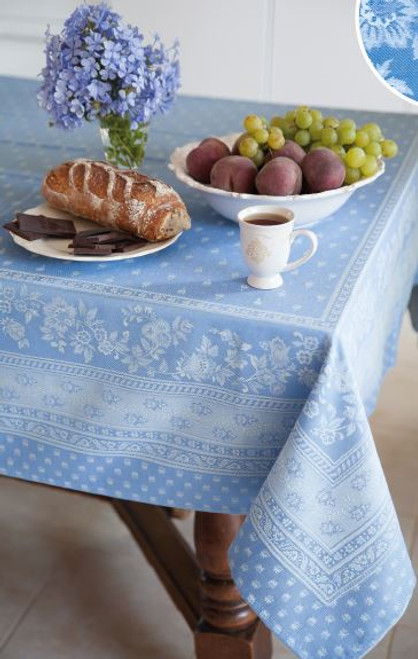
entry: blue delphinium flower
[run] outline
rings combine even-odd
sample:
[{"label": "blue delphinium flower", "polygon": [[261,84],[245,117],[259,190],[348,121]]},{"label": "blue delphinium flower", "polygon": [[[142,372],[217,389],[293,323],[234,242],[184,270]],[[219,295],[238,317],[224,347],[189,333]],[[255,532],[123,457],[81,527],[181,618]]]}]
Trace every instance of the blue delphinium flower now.
[{"label": "blue delphinium flower", "polygon": [[91,5],[83,4],[76,9],[65,22],[61,34],[56,35],[46,32],[46,66],[42,71],[43,83],[38,95],[38,104],[51,115],[51,123],[66,129],[71,129],[80,126],[84,120],[88,121],[116,116],[128,120],[132,128],[147,122],[159,111],[166,112],[173,102],[180,85],[180,72],[178,58],[178,42],[167,50],[157,34],[151,44],[144,44],[144,38],[137,28],[124,23],[119,14],[115,13],[104,3]]}]

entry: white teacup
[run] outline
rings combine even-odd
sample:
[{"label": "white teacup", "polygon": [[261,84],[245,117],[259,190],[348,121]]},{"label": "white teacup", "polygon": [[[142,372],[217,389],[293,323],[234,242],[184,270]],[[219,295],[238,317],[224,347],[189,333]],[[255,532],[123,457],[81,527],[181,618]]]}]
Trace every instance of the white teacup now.
[{"label": "white teacup", "polygon": [[[318,241],[315,233],[306,229],[294,229],[294,213],[288,209],[272,205],[258,205],[245,208],[238,213],[241,245],[245,262],[251,272],[247,280],[250,286],[260,289],[271,289],[279,287],[284,283],[280,274],[298,267],[309,260],[316,253]],[[288,263],[291,246],[295,238],[300,235],[306,235],[311,241],[312,245],[310,250],[298,260]]]}]

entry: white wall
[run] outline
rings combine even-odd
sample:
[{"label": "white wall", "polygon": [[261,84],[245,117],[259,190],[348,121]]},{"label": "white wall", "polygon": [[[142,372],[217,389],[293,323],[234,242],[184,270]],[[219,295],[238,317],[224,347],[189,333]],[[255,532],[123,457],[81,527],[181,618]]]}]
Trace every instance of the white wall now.
[{"label": "white wall", "polygon": [[[157,30],[167,43],[178,37],[181,43],[182,93],[189,94],[276,101],[286,103],[347,107],[406,112],[418,112],[418,108],[390,92],[374,76],[362,55],[356,39],[354,18],[355,0],[218,0],[113,0],[110,4],[130,22],[136,24],[147,37]],[[36,77],[44,63],[43,35],[47,22],[55,32],[60,30],[63,20],[77,4],[78,0],[0,0],[0,74]]]},{"label": "white wall", "polygon": [[7,0],[0,0],[0,75],[11,75],[32,78],[36,77],[44,65],[44,34],[48,23],[52,30],[56,32],[61,31],[63,19],[80,3],[76,0]]}]

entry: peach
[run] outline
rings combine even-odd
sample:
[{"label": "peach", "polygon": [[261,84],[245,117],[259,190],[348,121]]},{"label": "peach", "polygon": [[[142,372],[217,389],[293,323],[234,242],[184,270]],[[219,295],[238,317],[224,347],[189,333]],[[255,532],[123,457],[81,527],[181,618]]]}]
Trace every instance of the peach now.
[{"label": "peach", "polygon": [[272,150],[271,153],[272,158],[279,157],[285,157],[289,158],[295,162],[300,165],[306,154],[303,148],[295,142],[291,140],[286,140],[284,146],[277,150]]},{"label": "peach", "polygon": [[258,192],[263,195],[272,195],[283,196],[296,194],[300,193],[302,186],[302,172],[298,164],[289,158],[280,156],[273,159],[262,167],[256,178],[255,184]]},{"label": "peach", "polygon": [[312,150],[307,154],[302,162],[302,171],[311,192],[314,193],[338,188],[343,184],[345,176],[345,167],[338,155],[331,150],[325,147]]},{"label": "peach", "polygon": [[258,172],[257,168],[251,160],[245,157],[237,155],[229,155],[217,161],[212,168],[210,178],[212,186],[223,190],[241,193],[255,193],[255,178]]},{"label": "peach", "polygon": [[203,183],[210,183],[210,173],[213,166],[220,159],[230,154],[230,149],[226,144],[217,138],[210,137],[204,139],[199,145],[190,151],[186,158],[186,167],[190,176],[197,181]]}]

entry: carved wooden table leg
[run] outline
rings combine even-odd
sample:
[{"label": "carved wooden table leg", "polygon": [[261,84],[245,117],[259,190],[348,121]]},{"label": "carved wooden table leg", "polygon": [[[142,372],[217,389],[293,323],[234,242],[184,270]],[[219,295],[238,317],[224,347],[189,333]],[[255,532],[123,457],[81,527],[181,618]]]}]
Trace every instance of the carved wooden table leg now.
[{"label": "carved wooden table leg", "polygon": [[200,583],[202,619],[195,634],[196,659],[261,659],[270,659],[272,652],[271,635],[252,610],[243,600],[231,577],[227,559],[227,552],[244,519],[244,516],[213,513],[197,512],[195,516],[195,544],[197,561],[202,571]]}]

